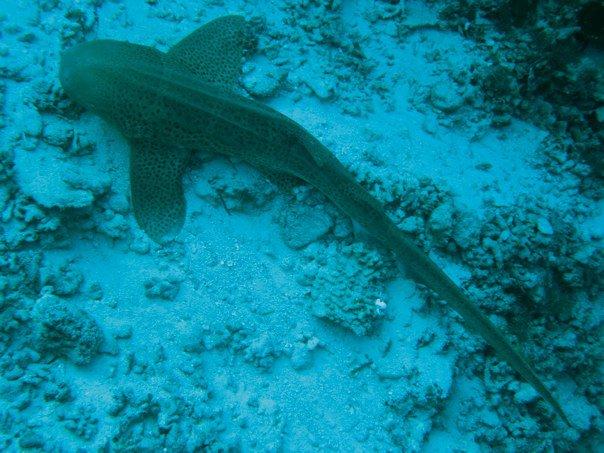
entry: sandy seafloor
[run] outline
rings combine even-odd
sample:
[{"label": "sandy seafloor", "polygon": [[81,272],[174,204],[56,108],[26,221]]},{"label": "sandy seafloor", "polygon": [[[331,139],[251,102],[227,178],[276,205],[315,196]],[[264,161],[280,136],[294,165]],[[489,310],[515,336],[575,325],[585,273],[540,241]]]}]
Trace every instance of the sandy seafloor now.
[{"label": "sandy seafloor", "polygon": [[[429,451],[594,451],[601,447],[601,338],[602,306],[598,291],[603,220],[598,198],[584,188],[589,168],[550,149],[551,132],[511,116],[498,123],[488,114],[479,88],[469,83],[472,68],[488,65],[488,57],[472,40],[440,26],[435,5],[420,2],[326,1],[30,1],[4,0],[0,3],[0,83],[2,100],[0,185],[2,246],[0,262],[0,451]],[[495,322],[513,334],[574,422],[570,429],[477,338],[468,334],[452,312],[407,278],[383,250],[311,188],[301,186],[287,195],[244,164],[198,153],[184,178],[188,208],[185,226],[175,242],[161,247],[148,240],[136,225],[129,204],[127,143],[107,123],[70,103],[60,88],[57,72],[61,49],[91,38],[113,38],[165,49],[205,22],[226,13],[239,13],[251,20],[258,35],[257,48],[247,55],[241,87],[250,95],[298,121],[335,153],[387,205],[399,224],[422,244],[453,279],[463,284]]]}]

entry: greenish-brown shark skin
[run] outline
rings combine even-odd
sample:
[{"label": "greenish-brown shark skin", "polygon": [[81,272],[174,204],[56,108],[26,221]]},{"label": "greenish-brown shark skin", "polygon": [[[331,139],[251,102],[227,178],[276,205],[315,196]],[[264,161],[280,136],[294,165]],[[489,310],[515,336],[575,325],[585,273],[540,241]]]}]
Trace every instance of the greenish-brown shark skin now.
[{"label": "greenish-brown shark skin", "polygon": [[185,218],[185,206],[181,178],[191,152],[200,149],[242,159],[277,181],[300,179],[315,187],[345,213],[360,224],[403,262],[410,276],[436,293],[461,315],[467,327],[478,334],[549,403],[566,423],[570,424],[562,408],[523,356],[478,309],[455,283],[390,220],[381,204],[362,187],[330,151],[300,125],[269,107],[235,93],[247,34],[245,21],[241,16],[229,15],[211,21],[184,38],[165,53],[150,47],[111,40],[98,40],[77,45],[63,54],[60,67],[60,83],[71,98],[115,126],[130,144],[130,177],[132,206],[138,225],[156,242],[172,237],[180,230]]}]

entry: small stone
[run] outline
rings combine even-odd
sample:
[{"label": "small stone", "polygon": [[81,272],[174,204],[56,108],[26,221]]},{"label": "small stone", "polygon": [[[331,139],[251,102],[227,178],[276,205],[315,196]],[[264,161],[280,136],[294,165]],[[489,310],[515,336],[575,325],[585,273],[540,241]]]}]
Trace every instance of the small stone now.
[{"label": "small stone", "polygon": [[535,389],[531,386],[523,383],[520,386],[519,390],[515,393],[514,398],[515,402],[519,404],[526,404],[531,402],[538,398],[538,394]]},{"label": "small stone", "polygon": [[400,229],[408,233],[415,233],[420,231],[423,227],[423,220],[416,216],[409,216],[404,219],[399,225]]},{"label": "small stone", "polygon": [[332,218],[327,214],[323,208],[297,205],[287,210],[279,220],[282,236],[286,244],[293,249],[300,249],[317,240],[330,230],[333,224]]},{"label": "small stone", "polygon": [[21,378],[25,373],[23,369],[17,366],[15,366],[9,371],[4,373],[4,378],[9,381],[13,381]]},{"label": "small stone", "polygon": [[551,225],[547,219],[543,217],[540,217],[537,221],[537,228],[540,233],[547,235],[552,235],[554,231]]},{"label": "small stone", "polygon": [[307,348],[312,351],[313,350],[318,346],[321,344],[319,339],[318,338],[313,336],[314,337],[309,338],[306,344]]},{"label": "small stone", "polygon": [[333,87],[328,84],[325,80],[311,79],[305,80],[305,82],[318,98],[322,100],[327,100],[332,96],[333,92]]},{"label": "small stone", "polygon": [[170,272],[164,275],[155,275],[145,280],[144,284],[146,297],[150,299],[159,299],[169,301],[174,300],[178,294],[183,278],[176,273]]},{"label": "small stone", "polygon": [[142,233],[137,231],[130,245],[130,250],[131,250],[138,254],[143,255],[147,254],[150,250],[151,245],[148,238],[143,235]]},{"label": "small stone", "polygon": [[53,121],[44,126],[43,140],[50,145],[65,149],[73,139],[74,134],[73,129],[70,125],[59,121]]},{"label": "small stone", "polygon": [[22,448],[31,449],[36,448],[40,448],[44,446],[44,439],[38,434],[32,431],[28,431],[21,435],[19,442],[19,446]]},{"label": "small stone", "polygon": [[449,229],[451,226],[453,218],[453,208],[449,203],[445,203],[438,206],[431,214],[428,222],[430,228],[432,232],[443,232]]},{"label": "small stone", "polygon": [[337,82],[335,77],[330,74],[326,74],[320,67],[315,67],[311,64],[304,67],[298,81],[303,82],[319,99],[326,100],[330,98],[335,94]]},{"label": "small stone", "polygon": [[437,83],[430,90],[430,94],[429,98],[430,102],[434,108],[445,113],[452,113],[461,108],[464,103],[464,98],[457,91],[456,87],[449,83]]},{"label": "small stone", "polygon": [[23,132],[27,135],[31,137],[38,137],[42,134],[43,126],[42,119],[39,113],[33,108],[26,108],[19,119],[23,125]]},{"label": "small stone", "polygon": [[492,164],[488,162],[481,162],[477,164],[476,163],[475,167],[477,170],[484,171],[488,171],[492,168]]},{"label": "small stone", "polygon": [[572,256],[577,262],[586,265],[592,258],[596,253],[597,249],[589,244],[585,244],[578,249]]},{"label": "small stone", "polygon": [[437,134],[438,130],[438,123],[436,118],[431,114],[432,115],[426,115],[422,124],[422,129],[427,133],[434,136]]},{"label": "small stone", "polygon": [[252,73],[254,74],[249,74],[243,77],[242,81],[245,88],[253,97],[267,98],[275,94],[279,88],[281,83],[281,76],[270,73],[266,74],[260,74]]},{"label": "small stone", "polygon": [[311,363],[311,358],[309,350],[304,344],[298,343],[294,348],[291,358],[292,367],[296,370],[300,370],[305,369],[309,367]]},{"label": "small stone", "polygon": [[114,330],[113,335],[115,339],[128,339],[132,337],[132,335],[133,331],[131,326],[129,325],[120,325],[122,326],[117,326]]}]

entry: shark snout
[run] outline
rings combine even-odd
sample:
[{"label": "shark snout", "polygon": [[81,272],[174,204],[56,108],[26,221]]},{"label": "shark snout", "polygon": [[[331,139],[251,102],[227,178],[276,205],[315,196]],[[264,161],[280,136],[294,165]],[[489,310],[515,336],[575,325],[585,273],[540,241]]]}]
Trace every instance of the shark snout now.
[{"label": "shark snout", "polygon": [[82,70],[82,66],[78,62],[78,57],[77,46],[62,53],[61,57],[59,71],[59,78],[61,85],[67,94],[72,97],[77,98],[77,81]]},{"label": "shark snout", "polygon": [[65,51],[61,56],[59,71],[59,77],[61,85],[66,93],[75,101],[85,107],[94,109],[104,97],[102,80],[99,71],[103,64],[102,54],[89,43],[84,43],[75,46]]},{"label": "shark snout", "polygon": [[68,88],[72,81],[72,77],[73,69],[69,63],[67,63],[68,58],[69,58],[66,51],[61,57],[59,72],[59,79],[63,88],[68,92],[69,92]]}]

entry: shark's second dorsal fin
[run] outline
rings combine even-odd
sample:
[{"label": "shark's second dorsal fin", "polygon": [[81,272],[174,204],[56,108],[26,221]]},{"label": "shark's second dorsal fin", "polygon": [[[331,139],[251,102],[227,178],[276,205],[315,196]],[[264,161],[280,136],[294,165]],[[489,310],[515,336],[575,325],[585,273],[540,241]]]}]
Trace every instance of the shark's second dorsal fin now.
[{"label": "shark's second dorsal fin", "polygon": [[166,63],[176,69],[185,71],[198,77],[203,81],[220,85],[225,88],[231,88],[236,86],[241,70],[244,46],[247,34],[246,29],[246,21],[242,16],[234,15],[228,15],[216,19],[200,27],[177,43],[168,51]]}]

